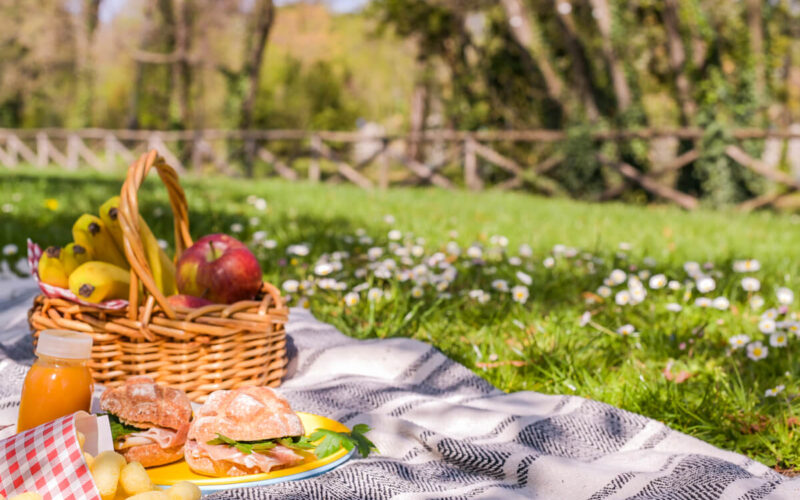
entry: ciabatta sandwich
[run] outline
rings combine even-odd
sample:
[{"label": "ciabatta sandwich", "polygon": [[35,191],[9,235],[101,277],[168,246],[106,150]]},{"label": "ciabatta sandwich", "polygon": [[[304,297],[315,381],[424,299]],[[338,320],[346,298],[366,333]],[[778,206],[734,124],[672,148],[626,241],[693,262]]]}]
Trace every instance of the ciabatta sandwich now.
[{"label": "ciabatta sandwich", "polygon": [[183,456],[184,448],[192,414],[191,403],[183,391],[157,384],[149,377],[138,376],[128,379],[122,386],[105,390],[100,399],[101,408],[109,414],[115,450],[125,456],[128,462],[137,461],[146,467],[162,465],[180,460]]},{"label": "ciabatta sandwich", "polygon": [[205,403],[197,412],[190,428],[185,448],[185,459],[190,469],[197,473],[212,476],[239,476],[258,473],[264,473],[302,461],[304,457],[299,452],[304,449],[312,448],[303,437],[305,432],[302,422],[286,400],[270,388],[262,387],[245,387],[229,391],[222,390],[211,393]]}]

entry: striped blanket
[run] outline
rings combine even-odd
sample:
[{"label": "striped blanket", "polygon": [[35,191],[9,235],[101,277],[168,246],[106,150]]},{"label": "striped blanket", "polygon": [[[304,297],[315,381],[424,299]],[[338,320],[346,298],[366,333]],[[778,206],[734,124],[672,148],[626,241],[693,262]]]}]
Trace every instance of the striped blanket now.
[{"label": "striped blanket", "polygon": [[[296,410],[326,415],[350,425],[365,422],[373,428],[369,435],[381,452],[365,459],[357,458],[319,477],[258,488],[240,489],[212,495],[211,499],[431,499],[435,498],[484,499],[719,499],[800,498],[800,480],[791,480],[754,461],[674,431],[659,422],[594,401],[573,396],[540,394],[532,392],[504,393],[427,344],[405,338],[357,341],[318,321],[306,310],[293,309],[288,327],[291,357],[289,374],[281,390]],[[36,287],[29,281],[10,281],[0,285],[0,429],[14,419],[23,375],[32,355],[26,327],[26,312]]]}]

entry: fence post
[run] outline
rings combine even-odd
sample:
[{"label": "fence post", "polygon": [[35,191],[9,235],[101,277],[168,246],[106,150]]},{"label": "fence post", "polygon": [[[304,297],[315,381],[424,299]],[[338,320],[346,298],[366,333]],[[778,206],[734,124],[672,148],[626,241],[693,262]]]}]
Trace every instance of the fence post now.
[{"label": "fence post", "polygon": [[482,190],[483,184],[478,174],[477,157],[474,138],[467,136],[464,143],[464,153],[465,157],[464,162],[464,167],[465,183],[470,190],[477,191]]},{"label": "fence post", "polygon": [[322,147],[322,139],[316,134],[311,136],[310,143],[311,143],[312,157],[309,167],[309,181],[316,183],[320,181],[321,174],[320,170],[319,159]]},{"label": "fence post", "polygon": [[74,134],[69,134],[67,141],[67,158],[66,166],[68,170],[73,170],[77,169],[78,165],[78,161],[79,155],[78,146],[79,138]]},{"label": "fence post", "polygon": [[388,139],[384,138],[382,141],[382,149],[378,159],[379,163],[378,182],[380,189],[387,189],[389,186],[389,170],[390,166],[389,161],[388,149],[390,145]]},{"label": "fence post", "polygon": [[37,152],[37,167],[47,167],[49,160],[49,140],[44,132],[40,132],[36,134]]}]

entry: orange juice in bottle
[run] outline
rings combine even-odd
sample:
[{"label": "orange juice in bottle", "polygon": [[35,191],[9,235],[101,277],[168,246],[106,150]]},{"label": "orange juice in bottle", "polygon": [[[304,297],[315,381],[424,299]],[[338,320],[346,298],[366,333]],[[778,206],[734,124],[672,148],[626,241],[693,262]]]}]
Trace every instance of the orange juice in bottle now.
[{"label": "orange juice in bottle", "polygon": [[91,373],[86,363],[90,360],[93,339],[90,335],[66,330],[45,330],[40,333],[36,350],[37,359],[27,373],[22,391],[17,430],[20,432],[81,410],[89,412],[91,405],[93,386]]}]

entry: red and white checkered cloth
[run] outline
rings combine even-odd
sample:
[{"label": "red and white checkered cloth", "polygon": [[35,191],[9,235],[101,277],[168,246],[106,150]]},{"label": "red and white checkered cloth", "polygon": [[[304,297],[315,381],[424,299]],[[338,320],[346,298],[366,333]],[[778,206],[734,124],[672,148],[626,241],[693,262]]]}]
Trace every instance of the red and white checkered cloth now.
[{"label": "red and white checkered cloth", "polygon": [[84,305],[102,309],[115,310],[123,309],[128,306],[128,300],[113,300],[107,301],[97,304],[84,301],[79,298],[68,289],[57,287],[40,281],[38,274],[38,264],[43,252],[37,244],[28,239],[27,242],[27,260],[32,277],[34,278],[43,294],[48,297],[53,298],[62,298]]},{"label": "red and white checkered cloth", "polygon": [[10,496],[28,491],[38,492],[46,500],[101,500],[100,494],[93,480],[77,439],[76,414],[72,414],[15,435],[0,442],[0,495]]}]

